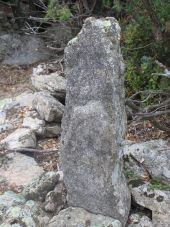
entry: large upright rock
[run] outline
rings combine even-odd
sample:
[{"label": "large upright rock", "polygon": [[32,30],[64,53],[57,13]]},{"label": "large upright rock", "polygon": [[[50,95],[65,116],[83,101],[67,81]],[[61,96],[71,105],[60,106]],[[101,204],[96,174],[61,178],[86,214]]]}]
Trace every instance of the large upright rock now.
[{"label": "large upright rock", "polygon": [[93,213],[98,213],[118,219],[124,225],[127,220],[130,204],[130,195],[122,171],[122,152],[120,148],[125,132],[126,121],[124,104],[123,67],[122,56],[120,50],[120,28],[117,21],[113,18],[100,19],[90,18],[86,20],[81,31],[76,38],[70,41],[65,51],[66,70],[67,82],[66,108],[62,126],[63,130],[61,140],[61,157],[62,169],[64,173],[64,179],[68,194],[68,205],[81,207]]}]

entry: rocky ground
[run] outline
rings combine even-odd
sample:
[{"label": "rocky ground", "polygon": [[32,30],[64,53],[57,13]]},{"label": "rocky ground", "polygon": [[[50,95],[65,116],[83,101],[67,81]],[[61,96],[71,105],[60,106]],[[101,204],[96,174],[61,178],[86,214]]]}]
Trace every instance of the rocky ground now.
[{"label": "rocky ground", "polygon": [[[65,87],[65,79],[62,74],[55,72],[46,74],[46,64],[40,64],[40,65],[21,70],[17,68],[18,77],[23,77],[26,72],[26,81],[22,79],[19,83],[6,85],[7,94],[4,91],[1,99],[0,126],[0,182],[0,205],[0,220],[1,226],[48,226],[56,226],[56,222],[60,227],[60,219],[57,215],[62,208],[67,207],[66,200],[66,193],[62,181],[62,175],[59,171],[58,162],[59,139],[61,131],[61,120],[64,109]],[[132,209],[127,226],[169,226],[170,180],[169,146],[166,134],[161,131],[157,130],[147,121],[145,122],[130,123],[127,135],[127,141],[124,146],[125,166],[125,174],[128,180],[131,190],[133,201]],[[86,216],[83,209],[82,213],[76,210],[65,210],[66,214],[70,214],[75,220],[74,216],[81,214],[78,220]],[[7,76],[3,81],[3,83],[7,83],[10,78]],[[11,75],[13,67],[9,71],[5,71],[7,75]],[[69,226],[73,226],[70,221]],[[90,217],[92,220],[97,218]],[[153,141],[150,139],[158,139]]]},{"label": "rocky ground", "polygon": [[[0,179],[0,226],[61,226],[61,219],[57,215],[60,210],[67,207],[66,198],[66,192],[62,182],[62,174],[59,170],[58,164],[59,150],[59,141],[61,130],[61,121],[64,109],[65,89],[66,82],[62,73],[54,72],[56,70],[48,70],[50,65],[44,64],[25,68],[3,66],[1,74],[6,76],[2,79],[1,90],[2,95],[0,102]],[[166,134],[156,129],[147,121],[129,124],[127,139],[123,147],[125,160],[125,173],[131,190],[133,201],[131,214],[129,218],[128,226],[161,226],[169,226],[170,182],[170,167],[169,145]],[[109,224],[109,220],[102,217],[89,216],[84,210],[80,211],[69,208],[60,213],[60,216],[70,215],[74,221],[79,214],[78,223],[85,216],[89,219]],[[14,74],[16,79],[16,83],[9,78]],[[72,226],[71,220],[68,225]],[[114,225],[119,227],[119,223]],[[150,139],[158,139],[153,141]]]},{"label": "rocky ground", "polygon": [[[25,226],[29,227],[34,226],[54,226],[63,227],[61,220],[64,220],[68,227],[79,226],[108,226],[121,226],[119,222],[104,216],[91,214],[84,210],[79,208],[67,208],[66,193],[63,183],[63,177],[60,171],[58,162],[60,154],[59,152],[61,128],[61,122],[64,110],[66,87],[66,81],[63,71],[63,57],[61,56],[54,60],[41,64],[35,63],[29,66],[7,65],[4,64],[0,66],[0,173],[0,227],[16,226],[15,227]],[[125,167],[124,171],[132,194],[132,207],[127,226],[134,227],[169,227],[170,211],[170,155],[169,138],[167,134],[157,129],[148,121],[142,122],[133,122],[129,123],[125,142],[122,146],[124,154]]]}]

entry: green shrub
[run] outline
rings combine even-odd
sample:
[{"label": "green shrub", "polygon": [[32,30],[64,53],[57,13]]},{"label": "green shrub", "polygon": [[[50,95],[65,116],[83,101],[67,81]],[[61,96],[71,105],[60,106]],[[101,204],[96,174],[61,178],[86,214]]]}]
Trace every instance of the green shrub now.
[{"label": "green shrub", "polygon": [[[169,48],[168,49],[165,40],[156,42],[154,39],[152,27],[153,25],[150,19],[147,14],[146,10],[143,6],[142,1],[137,1],[133,0],[128,4],[126,5],[125,9],[126,15],[129,17],[125,17],[121,20],[122,34],[122,50],[126,66],[125,75],[126,93],[128,96],[140,90],[151,89],[158,89],[163,88],[160,83],[161,77],[153,75],[151,74],[162,72],[162,70],[155,62],[156,59],[165,64],[168,62]],[[154,5],[158,17],[161,21],[166,22],[169,18],[168,8],[169,8],[168,4],[164,1],[155,0]]]},{"label": "green shrub", "polygon": [[48,6],[47,15],[46,13],[46,18],[53,19],[53,20],[66,21],[70,19],[71,15],[72,15],[70,10],[68,6],[66,5],[60,5],[58,2],[58,0],[50,0]]}]

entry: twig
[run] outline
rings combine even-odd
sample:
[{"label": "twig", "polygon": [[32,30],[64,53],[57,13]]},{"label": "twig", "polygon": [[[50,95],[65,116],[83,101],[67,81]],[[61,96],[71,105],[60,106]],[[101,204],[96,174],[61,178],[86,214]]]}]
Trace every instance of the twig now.
[{"label": "twig", "polygon": [[151,174],[148,170],[144,163],[142,163],[135,158],[131,153],[130,156],[137,164],[139,166],[143,168],[147,174],[150,180],[151,178],[152,180],[152,175]]},{"label": "twig", "polygon": [[122,47],[122,49],[129,50],[129,51],[133,50],[131,51],[136,50],[143,49],[155,43],[153,42],[151,43],[150,43],[144,46],[133,48],[128,48]]},{"label": "twig", "polygon": [[[38,149],[26,148],[18,148],[16,149],[6,149],[7,152],[12,152],[10,153],[15,152],[20,152],[18,153],[27,152],[32,153],[36,154],[34,153],[39,154],[44,154],[45,153],[50,154],[55,153],[59,150],[53,150],[51,149],[47,150],[49,149],[45,150]],[[3,151],[5,150],[4,148]]]},{"label": "twig", "polygon": [[156,117],[161,115],[170,113],[170,109],[163,111],[159,111],[151,113],[137,113],[134,115],[141,116],[143,118],[150,119],[148,118]]}]

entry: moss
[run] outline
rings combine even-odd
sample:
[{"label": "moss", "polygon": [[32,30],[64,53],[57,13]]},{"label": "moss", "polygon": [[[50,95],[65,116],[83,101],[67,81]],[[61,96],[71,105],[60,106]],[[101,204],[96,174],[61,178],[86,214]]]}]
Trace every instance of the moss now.
[{"label": "moss", "polygon": [[169,191],[170,189],[170,184],[162,182],[162,180],[158,178],[153,178],[150,182],[150,189],[153,190],[155,189],[160,190],[165,190]]}]

